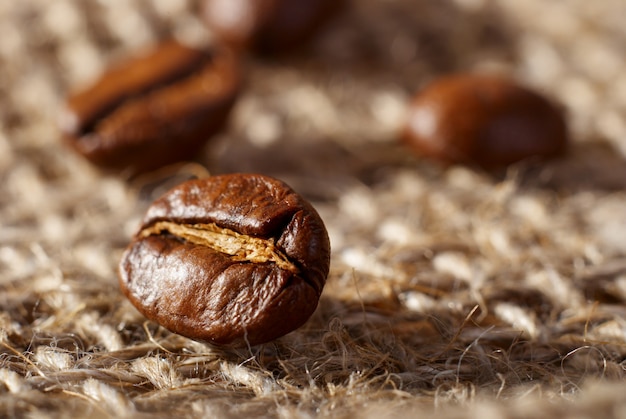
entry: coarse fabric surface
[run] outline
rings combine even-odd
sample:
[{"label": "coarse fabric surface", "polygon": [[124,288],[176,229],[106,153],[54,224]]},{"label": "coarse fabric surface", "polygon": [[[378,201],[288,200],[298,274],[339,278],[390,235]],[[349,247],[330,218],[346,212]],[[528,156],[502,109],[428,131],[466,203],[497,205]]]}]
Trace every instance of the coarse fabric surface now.
[{"label": "coarse fabric surface", "polygon": [[[54,418],[185,417],[385,418],[404,417],[481,418],[626,417],[626,161],[626,3],[622,0],[352,0],[312,43],[286,56],[244,56],[246,82],[226,130],[211,140],[196,160],[139,176],[99,171],[69,149],[58,134],[57,119],[65,95],[95,79],[106,67],[173,35],[191,43],[211,37],[198,20],[197,3],[191,0],[1,0],[0,5],[0,417]],[[327,225],[332,245],[331,271],[317,311],[303,327],[273,342],[238,350],[221,350],[175,335],[141,316],[120,292],[116,270],[122,253],[149,204],[169,188],[186,179],[227,172],[256,172],[280,178],[312,202]],[[526,161],[494,174],[463,166],[440,167],[413,154],[398,139],[408,100],[438,75],[465,72],[502,72],[562,103],[571,132],[572,148],[566,157],[546,163]]]}]

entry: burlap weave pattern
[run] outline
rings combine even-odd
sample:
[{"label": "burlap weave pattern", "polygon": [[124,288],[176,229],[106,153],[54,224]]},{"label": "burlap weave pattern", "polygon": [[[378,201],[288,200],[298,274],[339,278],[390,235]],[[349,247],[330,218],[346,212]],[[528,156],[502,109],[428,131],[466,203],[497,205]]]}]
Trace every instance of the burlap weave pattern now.
[{"label": "burlap weave pattern", "polygon": [[[444,0],[354,0],[311,45],[294,55],[269,59],[246,56],[246,86],[226,131],[212,140],[195,162],[139,177],[100,172],[63,145],[55,122],[67,91],[86,84],[112,63],[172,35],[191,41],[208,36],[197,18],[193,0],[5,0],[0,2],[0,417],[404,417],[408,414],[444,417],[550,417],[576,414],[580,417],[626,417],[624,360],[626,356],[626,65],[626,4],[621,0]],[[121,254],[150,201],[179,180],[208,173],[259,172],[281,178],[313,202],[328,226],[333,250],[330,276],[317,312],[304,327],[270,344],[239,351],[221,351],[170,333],[139,315],[118,290],[116,268]],[[436,75],[464,71],[500,71],[560,101],[567,113],[574,143],[567,158],[541,165],[526,161],[496,176],[460,166],[443,169],[412,155],[396,139],[408,97]]]}]

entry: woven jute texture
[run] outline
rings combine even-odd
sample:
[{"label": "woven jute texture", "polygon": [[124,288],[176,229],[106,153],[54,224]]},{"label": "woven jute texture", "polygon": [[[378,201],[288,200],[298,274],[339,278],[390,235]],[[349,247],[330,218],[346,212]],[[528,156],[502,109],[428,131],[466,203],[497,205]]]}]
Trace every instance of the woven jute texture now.
[{"label": "woven jute texture", "polygon": [[[210,141],[196,160],[142,176],[102,172],[65,147],[55,124],[66,94],[89,83],[106,67],[173,35],[190,42],[211,37],[199,22],[193,0],[0,0],[0,417],[165,417],[367,417],[519,418],[524,417],[626,417],[626,193],[626,3],[622,0],[355,0],[308,45],[287,56],[245,56],[246,83],[226,130]],[[227,172],[257,172],[281,178],[313,203],[328,226],[332,248],[331,272],[316,314],[301,328],[269,344],[238,350],[221,350],[175,335],[142,317],[119,292],[116,266],[150,201],[183,179]],[[463,72],[502,72],[562,103],[573,138],[568,156],[548,163],[523,162],[494,175],[461,165],[443,168],[414,155],[397,140],[408,99],[436,75]]]}]

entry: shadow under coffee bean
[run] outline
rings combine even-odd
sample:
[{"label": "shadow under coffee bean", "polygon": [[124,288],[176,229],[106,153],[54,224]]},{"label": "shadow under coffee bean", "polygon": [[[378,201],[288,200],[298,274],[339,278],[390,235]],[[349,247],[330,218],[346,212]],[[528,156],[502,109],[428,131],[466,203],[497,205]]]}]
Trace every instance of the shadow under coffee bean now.
[{"label": "shadow under coffee bean", "polygon": [[238,60],[230,50],[215,47],[205,50],[192,48],[172,40],[161,44],[146,54],[136,56],[109,69],[92,85],[68,98],[60,123],[66,139],[73,148],[93,163],[104,168],[129,171],[134,173],[155,169],[168,164],[192,158],[207,141],[224,126],[240,89],[240,72]]},{"label": "shadow under coffee bean", "polygon": [[312,206],[281,181],[265,176],[249,174],[234,174],[189,181],[175,187],[153,203],[144,218],[141,227],[126,250],[119,266],[120,283],[122,290],[136,308],[147,317],[176,333],[219,346],[239,347],[271,341],[299,327],[306,322],[315,310],[329,271],[330,257],[330,243],[324,224]]}]

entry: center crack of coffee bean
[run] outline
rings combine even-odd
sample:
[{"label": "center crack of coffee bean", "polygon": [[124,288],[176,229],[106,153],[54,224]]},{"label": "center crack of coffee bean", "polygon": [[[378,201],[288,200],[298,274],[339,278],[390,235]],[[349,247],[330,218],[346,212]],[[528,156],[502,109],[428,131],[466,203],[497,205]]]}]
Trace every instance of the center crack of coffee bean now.
[{"label": "center crack of coffee bean", "polygon": [[279,268],[287,270],[297,274],[300,270],[276,246],[273,238],[263,239],[238,233],[232,230],[220,227],[215,224],[182,224],[166,221],[161,221],[142,230],[139,236],[146,237],[153,235],[157,235],[167,232],[190,243],[208,247],[217,251],[231,256],[233,261],[244,261],[256,263],[275,263]]}]

